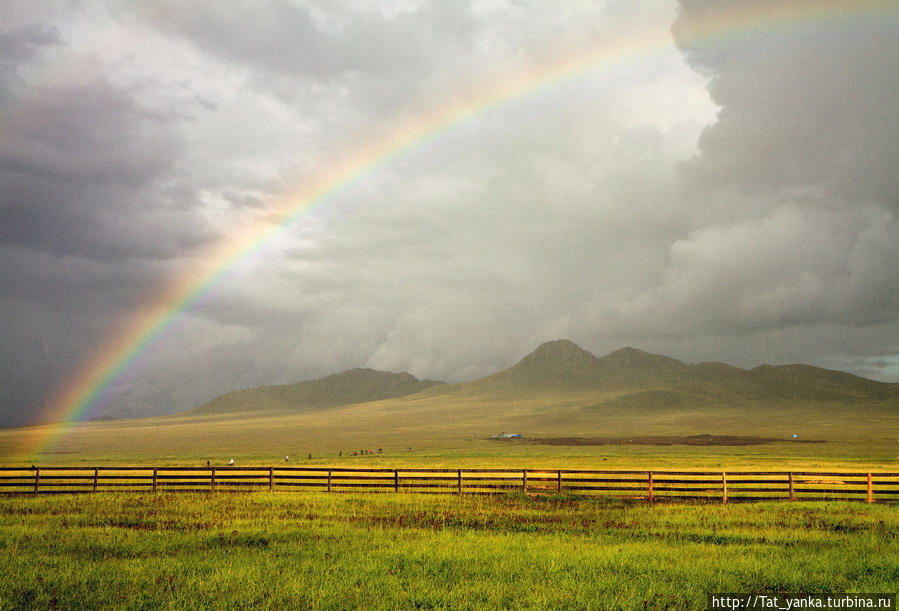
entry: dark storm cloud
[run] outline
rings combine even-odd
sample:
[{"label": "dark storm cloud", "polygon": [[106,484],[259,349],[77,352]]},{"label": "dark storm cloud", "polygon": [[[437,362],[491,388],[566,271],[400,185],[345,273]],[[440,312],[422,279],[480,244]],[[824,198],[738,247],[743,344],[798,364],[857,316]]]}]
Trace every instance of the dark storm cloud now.
[{"label": "dark storm cloud", "polygon": [[0,354],[0,381],[4,402],[0,419],[17,424],[42,418],[44,403],[84,356],[84,350],[109,332],[109,325],[137,307],[167,274],[165,269],[153,269],[146,261],[164,260],[189,253],[208,241],[212,233],[197,224],[193,211],[177,198],[179,190],[164,183],[171,181],[178,140],[168,127],[139,110],[126,93],[100,80],[68,86],[33,89],[6,81],[7,92],[12,92],[0,148],[0,307],[5,314],[0,321],[0,333],[6,340]]},{"label": "dark storm cloud", "polygon": [[5,69],[14,70],[20,63],[30,59],[44,47],[60,43],[59,31],[52,26],[40,24],[32,24],[26,26],[16,27],[8,30],[0,31],[0,63]]},{"label": "dark storm cloud", "polygon": [[85,349],[110,332],[110,326],[156,291],[171,270],[153,263],[192,253],[215,235],[200,223],[189,197],[193,193],[176,168],[182,142],[173,120],[141,106],[137,100],[142,88],[118,86],[96,70],[83,68],[87,63],[40,9],[53,13],[53,6],[37,7],[14,3],[4,9],[13,27],[0,32],[0,98],[4,107],[0,130],[0,254],[0,334],[5,338],[0,354],[0,385],[2,396],[0,420],[17,424],[42,417],[44,402],[84,357]]},{"label": "dark storm cloud", "polygon": [[226,268],[109,389],[105,404],[113,414],[144,415],[181,410],[235,388],[308,379],[361,365],[458,382],[504,368],[545,340],[567,336],[599,355],[628,344],[689,360],[720,359],[744,366],[794,360],[895,378],[899,338],[897,319],[899,125],[896,15],[883,10],[876,20],[855,12],[692,43],[688,32],[704,19],[741,6],[764,13],[776,5],[739,0],[675,1],[538,2],[203,2],[6,3],[0,37],[0,97],[5,115],[0,128],[0,337],[0,382],[6,422],[21,422],[39,415],[44,399],[166,284],[208,263],[203,248],[219,236],[230,241],[348,155],[389,135],[405,120],[470,98],[509,75],[541,73],[559,57],[573,58],[625,40],[655,40],[672,26],[681,47],[591,67],[472,113],[347,180],[245,256],[216,262]]},{"label": "dark storm cloud", "polygon": [[[899,112],[895,103],[899,88],[895,59],[899,54],[899,11],[875,13],[846,11],[838,16],[807,19],[789,27],[779,24],[696,41],[689,36],[706,21],[714,23],[737,7],[761,12],[792,8],[781,3],[707,0],[680,0],[681,9],[673,30],[690,63],[710,78],[710,94],[719,107],[718,120],[701,134],[698,155],[682,166],[682,212],[690,218],[690,229],[668,247],[668,263],[657,287],[597,308],[596,319],[607,333],[637,333],[638,327],[651,338],[678,337],[688,353],[694,345],[715,343],[697,337],[718,337],[721,344],[779,333],[792,337],[798,329],[802,338],[790,352],[792,359],[834,363],[842,353],[849,359],[896,352],[899,305],[899,255],[899,181],[891,168],[899,167]],[[867,342],[845,342],[844,328],[869,338]],[[874,345],[865,329],[878,329],[887,342]],[[814,15],[815,2],[795,3]],[[867,364],[863,373],[872,374],[874,364]]]},{"label": "dark storm cloud", "polygon": [[130,94],[100,79],[68,86],[16,90],[16,99],[9,111],[0,152],[0,180],[5,185],[0,200],[0,241],[58,253],[90,257],[168,257],[208,238],[198,229],[189,209],[166,196],[166,182],[177,180],[173,167],[178,155],[179,139],[171,126],[136,106]]},{"label": "dark storm cloud", "polygon": [[[820,196],[839,198],[848,205],[872,202],[899,210],[899,180],[891,169],[899,157],[899,116],[895,103],[899,80],[894,59],[899,55],[899,16],[896,11],[877,13],[848,8],[842,15],[808,19],[791,28],[778,24],[698,43],[680,38],[689,63],[711,77],[710,94],[721,107],[718,122],[704,132],[699,143],[702,154],[690,168],[696,186],[712,192],[730,188],[761,195],[770,192],[811,190]],[[726,15],[735,7],[747,7],[747,2],[685,0],[673,31],[689,37],[690,27],[700,20],[715,20],[716,14]],[[751,11],[778,11],[797,3],[809,14],[832,3],[764,2],[752,3]]]}]

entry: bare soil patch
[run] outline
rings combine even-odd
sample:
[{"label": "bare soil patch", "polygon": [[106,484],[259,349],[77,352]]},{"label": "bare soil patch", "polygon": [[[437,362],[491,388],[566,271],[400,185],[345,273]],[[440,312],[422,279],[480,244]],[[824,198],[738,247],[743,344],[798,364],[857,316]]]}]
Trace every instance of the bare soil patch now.
[{"label": "bare soil patch", "polygon": [[621,437],[559,437],[537,438],[522,438],[523,441],[545,445],[595,446],[600,445],[647,445],[662,446],[679,445],[702,446],[741,446],[777,443],[822,443],[826,440],[800,440],[777,438],[725,435],[700,434],[688,436],[643,436]]}]

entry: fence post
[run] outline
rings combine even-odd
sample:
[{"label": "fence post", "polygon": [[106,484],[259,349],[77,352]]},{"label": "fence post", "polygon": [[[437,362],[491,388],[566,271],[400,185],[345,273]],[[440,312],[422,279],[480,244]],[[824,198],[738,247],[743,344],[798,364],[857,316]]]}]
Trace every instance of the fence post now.
[{"label": "fence post", "polygon": [[[95,493],[99,492],[99,467],[93,467],[92,482],[86,480],[91,476],[77,476],[72,479],[78,479],[81,483],[78,484],[80,490]],[[791,471],[787,472],[765,472],[771,475],[786,475],[786,481],[788,488],[789,501],[794,501],[798,499],[796,486],[797,482],[796,474]],[[864,475],[866,479],[866,503],[875,503],[875,494],[874,487],[873,472],[857,473],[855,475]],[[160,470],[166,470],[165,468],[155,467],[152,470],[152,490],[155,494],[161,490],[160,485],[165,485],[167,481],[165,477],[176,477],[172,475],[166,476],[160,481]],[[23,471],[28,470],[33,470],[34,474],[32,494],[36,495],[41,492],[40,486],[42,482],[42,468],[34,466],[30,469],[22,469]],[[649,503],[654,503],[655,498],[654,487],[654,471],[647,471],[647,489],[648,495],[647,499]],[[728,480],[726,471],[721,471],[722,485],[721,491],[722,495],[722,504],[727,505],[729,493],[728,486]],[[457,494],[461,495],[464,493],[465,483],[464,476],[462,468],[457,468],[457,479],[456,484]],[[529,487],[529,469],[523,467],[521,478],[521,489],[523,494],[527,494]],[[206,468],[210,471],[209,491],[213,493],[217,492],[216,485],[216,466],[210,466]],[[268,468],[269,488],[271,492],[276,490],[276,480],[273,465]],[[556,469],[556,489],[560,494],[563,490],[563,476],[562,469]],[[327,492],[332,492],[334,486],[333,481],[333,469],[327,468]],[[417,491],[415,471],[415,469],[406,469],[411,475],[410,485],[407,488],[412,491]],[[399,492],[400,488],[399,473],[399,468],[394,468],[394,492]],[[548,477],[537,477],[538,480],[542,480],[551,481],[550,470],[546,470],[536,469],[538,476],[542,473]],[[739,493],[742,489],[739,485],[737,489],[739,502],[741,498],[745,501],[754,500],[754,496],[742,497]],[[52,474],[46,477],[52,482],[49,485],[51,493],[55,491],[54,486],[54,476]],[[472,485],[474,490],[479,489],[480,478],[475,476]],[[512,470],[507,469],[503,469],[503,479],[510,478]],[[384,476],[389,477],[389,469],[378,470],[387,472],[376,477],[381,478]],[[225,485],[226,483],[226,491],[231,488],[228,487],[229,478],[226,473]],[[106,477],[114,482],[117,476],[113,474]],[[117,469],[114,467],[103,467],[108,471],[113,472]],[[800,486],[804,480],[802,475],[799,475],[798,482]],[[87,471],[90,473],[91,468],[78,468],[82,472]],[[549,487],[547,486],[538,485],[537,490],[542,490]],[[701,480],[708,485],[714,483],[709,480]],[[670,497],[663,494],[663,500]],[[87,491],[80,486],[89,487]],[[190,490],[199,490],[191,486]],[[663,472],[663,484],[665,484],[664,474]],[[473,470],[476,476],[478,470]],[[713,487],[708,490],[713,493]],[[27,483],[20,485],[27,487]],[[776,488],[769,489],[774,492]],[[575,478],[575,483],[580,480]],[[48,468],[52,472],[54,468]],[[809,475],[815,474],[809,471]],[[383,478],[378,481],[384,482]],[[857,493],[861,491],[856,488]],[[448,468],[446,471],[452,472]],[[818,490],[812,490],[813,493]],[[741,472],[737,472],[738,476]],[[198,485],[203,482],[198,482]],[[775,482],[778,480],[771,480]]]}]

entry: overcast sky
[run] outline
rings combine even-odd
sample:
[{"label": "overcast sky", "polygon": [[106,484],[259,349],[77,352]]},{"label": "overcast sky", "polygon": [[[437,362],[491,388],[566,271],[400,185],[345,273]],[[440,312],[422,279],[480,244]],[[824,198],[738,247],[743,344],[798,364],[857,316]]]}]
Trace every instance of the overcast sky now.
[{"label": "overcast sky", "polygon": [[833,0],[602,0],[551,2],[541,0],[191,1],[118,2],[6,0],[0,11],[0,424],[19,424],[40,418],[46,400],[144,304],[249,224],[265,218],[273,202],[298,191],[349,155],[394,133],[410,119],[469,101],[501,79],[545,73],[549,66],[596,56],[579,71],[482,108],[395,155],[321,201],[220,279],[116,380],[103,405],[113,415],[146,415],[188,409],[222,392],[255,385],[295,382],[361,366],[459,382],[506,368],[547,339],[569,338],[599,356],[626,345],[691,361],[720,360],[744,367],[767,363],[803,362],[899,382],[899,7],[865,12],[848,0],[845,13],[739,29],[697,40],[690,34],[705,21],[752,5],[755,17],[798,3],[810,11]]}]

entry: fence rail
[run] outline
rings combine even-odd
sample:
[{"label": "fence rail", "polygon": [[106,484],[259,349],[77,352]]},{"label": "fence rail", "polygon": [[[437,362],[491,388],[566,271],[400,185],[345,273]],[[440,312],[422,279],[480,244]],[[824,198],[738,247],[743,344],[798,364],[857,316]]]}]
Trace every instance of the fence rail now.
[{"label": "fence rail", "polygon": [[218,492],[264,490],[275,491],[310,489],[332,492],[398,492],[464,494],[493,494],[515,491],[532,494],[574,493],[580,495],[620,497],[656,501],[695,499],[726,503],[767,500],[856,500],[870,502],[899,502],[899,473],[873,472],[758,471],[588,470],[584,469],[426,468],[278,467],[76,467],[0,467],[0,494],[27,494],[117,492]]}]

